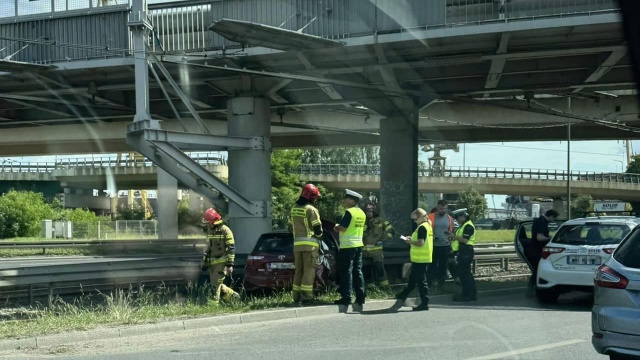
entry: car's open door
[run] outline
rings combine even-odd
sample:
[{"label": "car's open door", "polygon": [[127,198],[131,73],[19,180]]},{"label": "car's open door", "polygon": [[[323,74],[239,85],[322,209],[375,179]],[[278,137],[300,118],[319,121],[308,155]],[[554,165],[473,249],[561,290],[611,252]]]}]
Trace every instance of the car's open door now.
[{"label": "car's open door", "polygon": [[531,270],[533,269],[532,262],[536,259],[532,256],[533,244],[534,244],[531,238],[531,230],[533,221],[530,220],[520,222],[516,230],[514,238],[514,246],[515,250],[518,255],[528,266]]}]

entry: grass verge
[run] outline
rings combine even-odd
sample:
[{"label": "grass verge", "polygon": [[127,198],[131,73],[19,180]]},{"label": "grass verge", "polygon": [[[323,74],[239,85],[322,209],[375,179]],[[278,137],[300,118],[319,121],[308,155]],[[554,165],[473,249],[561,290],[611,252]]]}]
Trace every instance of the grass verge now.
[{"label": "grass verge", "polygon": [[[100,326],[128,325],[150,323],[166,320],[204,316],[211,316],[290,307],[293,302],[290,292],[280,292],[264,297],[252,297],[231,304],[221,305],[209,301],[211,290],[208,284],[204,287],[188,286],[185,292],[172,288],[161,287],[153,290],[127,291],[120,290],[111,294],[84,295],[69,301],[58,298],[52,299],[49,303],[15,311],[8,315],[1,316],[0,339],[14,338],[94,329]],[[497,290],[526,284],[526,280],[513,280],[504,282],[478,281],[478,290]],[[371,300],[380,299],[391,299],[400,286],[395,286],[391,289],[381,289],[373,286],[367,288],[367,298]],[[330,304],[339,297],[334,291],[320,295],[317,300],[319,304]],[[432,293],[432,295],[449,294],[455,292],[455,287],[449,285],[446,290]]]}]

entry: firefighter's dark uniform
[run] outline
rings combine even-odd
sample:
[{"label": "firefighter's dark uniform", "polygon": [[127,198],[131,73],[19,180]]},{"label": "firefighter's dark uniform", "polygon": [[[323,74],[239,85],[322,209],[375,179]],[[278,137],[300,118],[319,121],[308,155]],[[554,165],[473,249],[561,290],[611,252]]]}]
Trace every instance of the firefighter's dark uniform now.
[{"label": "firefighter's dark uniform", "polygon": [[222,300],[227,301],[238,295],[235,291],[223,284],[223,280],[227,274],[227,266],[233,266],[235,258],[235,246],[234,237],[232,232],[221,220],[215,223],[213,227],[207,229],[207,243],[208,247],[207,252],[209,260],[209,273],[211,285],[215,288],[214,301]]},{"label": "firefighter's dark uniform", "polygon": [[388,241],[393,239],[393,228],[389,222],[379,217],[374,217],[367,220],[363,238],[364,247],[363,248],[363,263],[366,265],[371,264],[373,268],[374,280],[377,285],[382,286],[389,286],[384,267],[383,242]]},{"label": "firefighter's dark uniform", "polygon": [[476,299],[477,293],[475,281],[471,272],[471,268],[474,257],[474,245],[476,237],[475,227],[469,219],[457,229],[455,233],[455,237],[463,237],[467,239],[467,243],[461,243],[454,239],[451,244],[451,249],[455,256],[457,267],[457,274],[460,278],[461,290],[461,295],[455,298],[465,301],[471,301]]},{"label": "firefighter's dark uniform", "polygon": [[304,205],[296,205],[291,208],[289,220],[292,226],[292,230],[294,239],[294,258],[295,272],[293,282],[293,290],[292,294],[294,302],[306,301],[313,299],[313,287],[318,256],[319,240],[317,239],[323,235],[320,231],[320,235],[314,234],[314,228],[321,224],[321,220],[318,212],[316,208],[309,204]]}]

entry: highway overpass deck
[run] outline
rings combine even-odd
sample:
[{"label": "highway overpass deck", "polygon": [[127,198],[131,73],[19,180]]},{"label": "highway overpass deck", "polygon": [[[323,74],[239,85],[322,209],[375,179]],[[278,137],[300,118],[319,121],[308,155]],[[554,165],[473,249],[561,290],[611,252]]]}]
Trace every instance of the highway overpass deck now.
[{"label": "highway overpass deck", "polygon": [[[239,93],[250,92],[270,98],[272,109],[272,135],[274,147],[380,144],[380,120],[398,112],[397,99],[420,98],[419,141],[477,142],[482,141],[564,139],[566,122],[571,121],[573,139],[623,139],[635,134],[616,124],[636,125],[638,110],[617,6],[614,0],[537,0],[500,2],[461,0],[408,0],[399,8],[394,0],[324,2],[331,11],[319,8],[313,0],[246,0],[176,2],[149,5],[154,41],[149,44],[188,97],[189,102],[213,134],[227,134],[227,101]],[[94,2],[54,0],[34,2],[10,1],[0,12],[0,48],[10,52],[9,60],[0,61],[0,155],[117,152],[131,150],[125,142],[125,126],[135,115],[134,57],[128,26],[129,0],[110,1],[108,6],[96,7]],[[295,31],[306,26],[304,33],[342,42],[340,46],[318,49],[277,49],[239,44],[208,30],[209,23],[225,18],[249,21]],[[151,117],[162,121],[163,129],[184,131],[166,98],[176,99],[175,90],[152,79],[149,84]],[[187,131],[197,129],[185,105],[173,101]]]},{"label": "highway overpass deck", "polygon": [[[448,167],[444,169],[437,169],[421,166],[419,170],[419,190],[423,192],[446,193],[455,193],[472,186],[480,192],[486,194],[532,195],[561,197],[566,195],[567,178],[570,177],[573,194],[589,194],[598,199],[618,199],[628,201],[640,201],[640,174],[603,173],[588,171],[571,171],[569,177],[567,172],[562,170],[464,167]],[[63,187],[97,189],[107,189],[110,184],[114,184],[118,189],[153,189],[157,187],[157,167],[147,160],[127,160],[117,161],[112,158],[95,158],[65,159],[57,162],[15,163],[0,166],[0,182],[17,181],[25,183],[48,182],[58,181]],[[379,190],[381,186],[394,186],[394,184],[380,184],[380,165],[328,164],[302,164],[297,171],[302,180],[321,184],[332,189]],[[212,157],[195,158],[207,169],[224,180],[228,177],[228,168],[220,158]]]}]

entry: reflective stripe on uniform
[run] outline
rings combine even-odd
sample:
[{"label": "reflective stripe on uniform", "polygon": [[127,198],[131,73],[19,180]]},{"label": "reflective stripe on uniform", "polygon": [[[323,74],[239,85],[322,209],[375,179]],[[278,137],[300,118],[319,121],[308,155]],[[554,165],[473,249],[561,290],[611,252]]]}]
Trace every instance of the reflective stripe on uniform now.
[{"label": "reflective stripe on uniform", "polygon": [[311,246],[318,246],[318,240],[314,238],[304,237],[298,237],[294,239],[294,246],[310,245]]},{"label": "reflective stripe on uniform", "polygon": [[291,289],[295,292],[297,292],[301,291],[301,286],[299,285],[293,285],[293,289]]},{"label": "reflective stripe on uniform", "polygon": [[210,265],[215,265],[225,263],[227,262],[227,258],[226,256],[224,257],[213,258],[210,262]]},{"label": "reflective stripe on uniform", "polygon": [[300,291],[305,292],[312,292],[313,290],[313,286],[311,285],[301,285],[300,287]]},{"label": "reflective stripe on uniform", "polygon": [[381,246],[369,245],[365,245],[363,249],[365,251],[376,251],[383,250],[383,247]]}]

